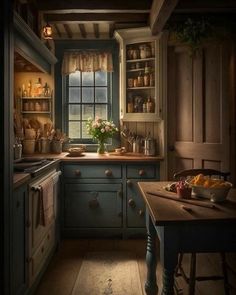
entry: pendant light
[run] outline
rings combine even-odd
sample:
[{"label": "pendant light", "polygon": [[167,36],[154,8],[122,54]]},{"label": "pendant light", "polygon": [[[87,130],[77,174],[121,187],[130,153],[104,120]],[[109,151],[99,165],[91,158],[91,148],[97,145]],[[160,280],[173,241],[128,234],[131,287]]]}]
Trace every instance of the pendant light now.
[{"label": "pendant light", "polygon": [[52,28],[50,24],[48,22],[43,28],[43,35],[44,39],[52,39]]}]

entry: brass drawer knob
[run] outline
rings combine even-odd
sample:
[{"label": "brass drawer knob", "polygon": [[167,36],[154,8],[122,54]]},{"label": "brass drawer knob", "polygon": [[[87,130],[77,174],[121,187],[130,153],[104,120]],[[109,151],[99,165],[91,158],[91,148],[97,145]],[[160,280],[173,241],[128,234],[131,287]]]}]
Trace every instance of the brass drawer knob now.
[{"label": "brass drawer knob", "polygon": [[131,180],[127,180],[127,186],[131,187],[133,183],[132,182]]},{"label": "brass drawer knob", "polygon": [[139,176],[144,176],[145,174],[145,170],[141,169],[139,171]]},{"label": "brass drawer knob", "polygon": [[131,208],[135,208],[136,206],[134,199],[130,198],[128,201],[128,203]]},{"label": "brass drawer knob", "polygon": [[117,191],[117,194],[121,199],[123,196],[122,190],[118,190],[120,191]]},{"label": "brass drawer knob", "polygon": [[75,169],[75,174],[76,176],[80,176],[81,174],[81,172],[78,168],[76,171]]},{"label": "brass drawer knob", "polygon": [[142,217],[144,216],[144,211],[145,210],[141,209],[139,211],[139,216]]},{"label": "brass drawer knob", "polygon": [[106,170],[105,171],[105,175],[108,176],[112,176],[112,170],[108,169]]},{"label": "brass drawer knob", "polygon": [[99,207],[99,203],[97,199],[91,199],[93,200],[89,200],[89,206],[91,209],[95,209]]}]

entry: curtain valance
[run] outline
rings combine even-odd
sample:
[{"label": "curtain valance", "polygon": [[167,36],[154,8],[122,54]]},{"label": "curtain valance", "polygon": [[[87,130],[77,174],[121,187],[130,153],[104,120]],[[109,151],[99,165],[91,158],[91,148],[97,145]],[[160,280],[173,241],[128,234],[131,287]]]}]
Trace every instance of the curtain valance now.
[{"label": "curtain valance", "polygon": [[91,50],[86,51],[88,50],[84,51],[80,51],[66,52],[64,54],[62,66],[62,75],[66,75],[76,72],[74,71],[89,72],[94,72],[99,71],[112,72],[113,70],[112,53],[107,51],[99,51]]}]

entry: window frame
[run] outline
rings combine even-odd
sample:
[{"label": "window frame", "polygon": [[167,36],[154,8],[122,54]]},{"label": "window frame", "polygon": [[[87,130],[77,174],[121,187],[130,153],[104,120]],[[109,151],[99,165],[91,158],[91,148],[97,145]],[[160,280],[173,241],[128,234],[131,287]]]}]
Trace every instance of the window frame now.
[{"label": "window frame", "polygon": [[[80,72],[80,86],[71,86],[69,84],[69,75],[65,76],[64,82],[65,88],[65,93],[64,98],[65,114],[64,129],[67,134],[69,133],[69,122],[74,121],[69,119],[69,106],[72,105],[78,105],[82,106],[87,104],[92,105],[92,103],[95,109],[95,105],[107,105],[107,118],[108,120],[112,119],[112,103],[113,99],[112,94],[112,86],[113,88],[112,81],[112,72],[107,72],[107,86],[96,86],[95,81],[95,73],[97,72],[93,72],[93,76],[94,82],[92,86],[83,86],[82,83],[82,72]],[[95,89],[100,87],[106,87],[107,89],[107,102],[101,103],[96,103],[95,100]],[[83,87],[90,87],[94,89],[94,100],[93,102],[85,103],[82,102],[82,91]],[[81,97],[80,102],[76,103],[70,103],[69,100],[69,92],[70,86],[71,88],[76,87],[80,87],[80,93]],[[81,138],[75,138],[71,139],[71,143],[74,144],[94,144],[94,140],[91,138],[83,138],[79,137]],[[74,120],[76,122],[77,121],[82,122],[86,121],[81,118],[78,120]],[[80,116],[82,113],[82,108],[80,111]],[[82,130],[82,125],[80,128],[81,132]],[[95,111],[94,109],[94,113],[95,115]]]},{"label": "window frame", "polygon": [[[111,116],[109,119],[113,120],[113,121],[118,128],[120,128],[119,123],[119,114],[120,110],[119,95],[119,52],[119,45],[116,40],[55,40],[55,54],[58,60],[58,61],[55,65],[55,98],[54,111],[57,115],[54,118],[54,122],[56,127],[61,129],[64,132],[66,132],[65,125],[66,116],[65,91],[65,76],[61,74],[62,64],[64,52],[68,51],[87,50],[110,50],[112,53],[113,62],[112,83],[112,101],[110,106],[111,108],[110,112]],[[110,141],[107,146],[109,151],[120,145],[120,136],[119,131]],[[82,143],[86,144],[86,150],[92,152],[97,150],[97,143],[95,142],[88,143],[84,140]],[[71,146],[79,144],[73,141],[64,144],[63,150],[65,151]]]}]

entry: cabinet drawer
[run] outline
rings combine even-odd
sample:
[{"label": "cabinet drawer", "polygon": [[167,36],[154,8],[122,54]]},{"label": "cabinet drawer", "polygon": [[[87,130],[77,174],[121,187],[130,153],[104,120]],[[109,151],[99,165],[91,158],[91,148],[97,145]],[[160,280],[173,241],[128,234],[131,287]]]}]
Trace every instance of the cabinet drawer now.
[{"label": "cabinet drawer", "polygon": [[129,180],[128,179],[126,188],[127,196],[126,200],[127,204],[126,206],[127,210],[127,219],[126,221],[127,227],[145,227],[145,205],[143,200],[141,196],[140,195],[137,184],[138,183],[134,180]]},{"label": "cabinet drawer", "polygon": [[142,179],[155,178],[156,176],[156,166],[154,165],[144,165],[140,164],[138,165],[128,165],[127,168],[127,178],[133,178]]},{"label": "cabinet drawer", "polygon": [[99,228],[104,227],[108,228],[121,227],[122,225],[122,184],[67,184],[65,187],[65,197],[64,220],[64,226],[67,228],[77,227],[78,228]]},{"label": "cabinet drawer", "polygon": [[64,177],[84,179],[88,178],[91,179],[110,179],[121,178],[122,176],[122,172],[121,165],[97,165],[91,164],[93,165],[89,165],[85,164],[87,165],[64,165]]},{"label": "cabinet drawer", "polygon": [[36,250],[32,256],[30,260],[29,267],[29,278],[30,284],[31,286],[33,282],[36,277],[41,270],[49,255],[55,243],[55,224],[53,224],[48,231],[37,249]]}]

